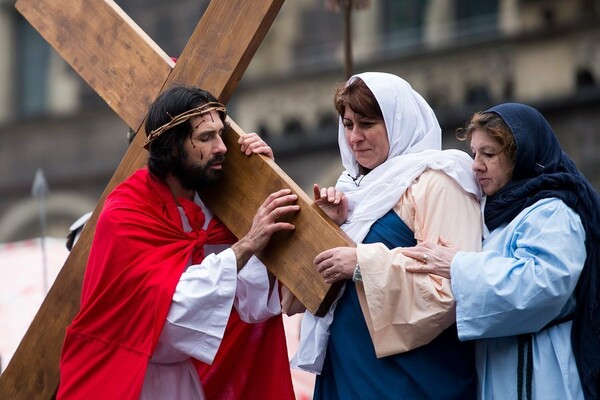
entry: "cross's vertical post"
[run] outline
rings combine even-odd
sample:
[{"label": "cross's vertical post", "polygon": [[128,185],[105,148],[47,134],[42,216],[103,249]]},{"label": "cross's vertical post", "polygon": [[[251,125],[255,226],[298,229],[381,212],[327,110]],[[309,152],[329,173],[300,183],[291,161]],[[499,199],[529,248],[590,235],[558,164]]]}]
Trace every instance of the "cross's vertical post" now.
[{"label": "cross's vertical post", "polygon": [[[197,26],[176,65],[112,0],[17,0],[16,7],[32,25],[132,129],[138,133],[102,195],[92,215],[4,373],[0,377],[0,399],[46,400],[53,398],[59,383],[58,362],[66,328],[78,310],[83,276],[98,216],[106,196],[113,188],[146,163],[147,155],[142,146],[145,136],[143,124],[148,107],[160,92],[174,84],[196,85],[208,90],[222,102],[227,102],[282,5],[284,0],[232,0],[211,2]],[[270,160],[260,156],[247,158],[239,151],[229,151],[225,178],[221,190],[206,194],[206,202],[214,212],[238,237],[246,232],[251,223],[254,212],[271,191],[285,187],[290,188],[298,195],[301,212],[295,217],[296,233],[275,237],[262,262],[313,312],[320,315],[327,309],[339,287],[326,285],[311,263],[315,255],[328,248],[353,244],[339,228],[333,225],[293,181]],[[244,133],[233,121],[225,139],[229,146],[235,146],[236,136]],[[240,197],[245,197],[244,207],[238,207]]]}]

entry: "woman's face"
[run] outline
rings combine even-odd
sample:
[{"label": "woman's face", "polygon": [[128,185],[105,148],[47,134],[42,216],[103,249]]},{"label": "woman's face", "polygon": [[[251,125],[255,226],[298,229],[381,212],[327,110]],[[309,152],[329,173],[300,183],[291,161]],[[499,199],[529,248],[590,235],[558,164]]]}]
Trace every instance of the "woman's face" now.
[{"label": "woman's face", "polygon": [[471,139],[471,148],[474,160],[472,168],[475,173],[484,193],[488,196],[493,195],[506,185],[511,180],[513,171],[513,166],[505,153],[501,151],[501,144],[485,130],[476,129],[472,132]]},{"label": "woman's face", "polygon": [[376,119],[356,114],[350,107],[346,107],[343,117],[344,130],[346,139],[359,165],[366,169],[371,170],[380,165],[387,159],[389,152],[389,142],[385,125],[383,119]]}]

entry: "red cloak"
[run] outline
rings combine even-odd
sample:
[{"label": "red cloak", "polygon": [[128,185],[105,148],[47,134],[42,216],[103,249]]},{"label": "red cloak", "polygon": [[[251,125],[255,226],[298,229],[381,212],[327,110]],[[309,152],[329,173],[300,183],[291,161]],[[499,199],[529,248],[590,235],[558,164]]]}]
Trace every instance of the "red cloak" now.
[{"label": "red cloak", "polygon": [[[236,239],[215,217],[207,230],[195,230],[189,233],[184,232],[175,200],[166,184],[151,177],[146,168],[139,170],[113,190],[106,200],[99,218],[84,278],[80,310],[67,330],[60,361],[61,382],[57,394],[57,399],[139,399],[147,366],[159,339],[177,283],[192,254],[197,254],[205,244],[233,243]],[[198,362],[198,369],[208,400],[250,398],[273,399],[294,399],[281,315],[259,324],[248,324],[241,321],[233,308],[223,339],[212,366]]]}]

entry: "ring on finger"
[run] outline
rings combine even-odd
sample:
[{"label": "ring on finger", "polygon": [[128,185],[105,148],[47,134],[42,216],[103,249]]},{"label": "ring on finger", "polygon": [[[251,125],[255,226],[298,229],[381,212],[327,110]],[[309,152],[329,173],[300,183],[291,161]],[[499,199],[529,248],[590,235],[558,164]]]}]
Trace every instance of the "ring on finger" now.
[{"label": "ring on finger", "polygon": [[423,262],[426,263],[430,262],[429,261],[429,256],[427,254],[423,253],[422,258],[423,258]]}]

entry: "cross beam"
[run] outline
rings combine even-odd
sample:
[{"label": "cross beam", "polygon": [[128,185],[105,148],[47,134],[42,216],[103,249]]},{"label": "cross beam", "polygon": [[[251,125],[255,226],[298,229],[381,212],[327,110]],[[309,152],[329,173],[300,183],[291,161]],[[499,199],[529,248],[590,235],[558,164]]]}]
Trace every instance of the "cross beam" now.
[{"label": "cross beam", "polygon": [[[161,91],[176,83],[194,85],[207,89],[223,102],[227,102],[281,6],[284,0],[244,0],[212,1],[198,24],[175,67],[169,57],[111,0],[17,0],[16,8],[127,124],[138,133],[100,199],[78,242],[71,253],[5,371],[0,377],[0,399],[52,399],[58,386],[58,363],[65,330],[79,308],[81,284],[97,219],[107,194],[134,171],[145,165],[147,155],[141,147],[145,137],[143,123],[148,107]],[[229,151],[226,169],[236,173],[227,173],[227,192],[207,198],[208,205],[238,237],[246,232],[251,223],[254,212],[270,192],[283,187],[291,188],[298,196],[301,210],[292,220],[297,226],[296,232],[276,235],[270,248],[263,256],[266,266],[314,313],[323,314],[340,287],[327,285],[314,270],[312,260],[317,253],[327,248],[351,244],[350,240],[322,214],[306,194],[270,160],[260,156],[247,158],[237,151]],[[229,148],[236,148],[236,137],[243,133],[234,122],[224,137]]]}]

